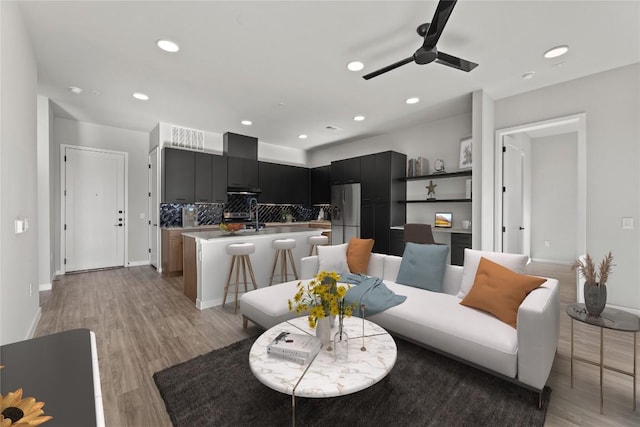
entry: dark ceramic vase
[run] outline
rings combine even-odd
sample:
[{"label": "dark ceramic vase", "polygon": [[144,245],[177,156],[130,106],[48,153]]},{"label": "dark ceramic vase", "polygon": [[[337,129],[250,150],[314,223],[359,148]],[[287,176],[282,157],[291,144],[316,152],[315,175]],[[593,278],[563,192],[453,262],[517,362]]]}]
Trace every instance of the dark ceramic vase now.
[{"label": "dark ceramic vase", "polygon": [[588,313],[595,316],[599,316],[604,309],[606,304],[607,294],[607,290],[605,285],[600,286],[596,283],[584,283],[584,294],[585,306]]}]

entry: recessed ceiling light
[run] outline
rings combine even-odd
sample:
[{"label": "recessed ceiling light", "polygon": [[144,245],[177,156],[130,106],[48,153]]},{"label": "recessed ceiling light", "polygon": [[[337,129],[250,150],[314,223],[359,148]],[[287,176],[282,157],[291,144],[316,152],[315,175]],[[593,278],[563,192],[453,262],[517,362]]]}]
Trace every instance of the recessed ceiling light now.
[{"label": "recessed ceiling light", "polygon": [[143,93],[138,92],[134,92],[132,96],[137,99],[140,100],[147,101],[149,98],[149,96]]},{"label": "recessed ceiling light", "polygon": [[405,100],[407,101],[404,101],[408,104],[415,104],[419,102],[420,101],[419,98],[416,97],[412,97]]},{"label": "recessed ceiling light", "polygon": [[179,47],[176,43],[170,40],[165,39],[161,39],[156,42],[156,43],[159,48],[167,52],[173,53],[178,52],[180,48]]},{"label": "recessed ceiling light", "polygon": [[569,48],[567,45],[560,45],[562,46],[557,46],[550,49],[544,53],[544,57],[548,59],[551,58],[555,58],[560,56],[563,55],[568,52]]},{"label": "recessed ceiling light", "polygon": [[241,123],[242,124],[246,126],[248,126],[252,125],[252,122],[249,120],[242,120]]},{"label": "recessed ceiling light", "polygon": [[528,80],[533,78],[535,74],[535,72],[527,72],[521,76],[522,78],[523,79]]},{"label": "recessed ceiling light", "polygon": [[359,71],[363,69],[364,68],[364,64],[362,62],[358,61],[352,61],[347,64],[347,68],[351,71]]},{"label": "recessed ceiling light", "polygon": [[83,91],[83,89],[79,87],[71,86],[67,88],[69,91],[75,94],[81,94]]},{"label": "recessed ceiling light", "polygon": [[361,115],[356,115],[358,116],[354,116],[353,119],[355,121],[361,121],[365,120],[365,117]]},{"label": "recessed ceiling light", "polygon": [[306,139],[309,137],[305,134],[301,134],[297,136],[299,137],[297,138],[302,139]]}]

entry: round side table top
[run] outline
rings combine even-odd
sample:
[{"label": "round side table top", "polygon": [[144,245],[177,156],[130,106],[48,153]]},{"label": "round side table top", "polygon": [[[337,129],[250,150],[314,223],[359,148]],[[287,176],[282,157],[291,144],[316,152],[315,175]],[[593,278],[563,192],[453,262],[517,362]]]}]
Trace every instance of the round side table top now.
[{"label": "round side table top", "polygon": [[574,319],[591,325],[619,331],[632,332],[640,331],[640,317],[625,311],[607,307],[603,311],[599,316],[595,316],[588,313],[583,303],[574,303],[567,305],[566,311],[568,315]]},{"label": "round side table top", "polygon": [[280,323],[263,333],[254,343],[249,354],[250,367],[257,379],[265,385],[280,392],[301,397],[318,398],[340,396],[356,392],[372,386],[386,376],[395,365],[397,350],[395,342],[385,329],[368,320],[364,320],[364,343],[367,351],[361,351],[363,331],[363,322],[361,318],[344,318],[344,328],[349,337],[348,361],[336,361],[333,352],[322,348],[316,357],[306,366],[267,355],[267,346],[280,332],[305,333],[315,335],[315,331],[309,328],[306,316]]}]

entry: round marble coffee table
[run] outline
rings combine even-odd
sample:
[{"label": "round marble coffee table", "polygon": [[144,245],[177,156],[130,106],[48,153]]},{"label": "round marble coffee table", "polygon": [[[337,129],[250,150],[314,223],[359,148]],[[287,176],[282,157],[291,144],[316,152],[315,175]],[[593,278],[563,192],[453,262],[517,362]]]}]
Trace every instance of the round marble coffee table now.
[{"label": "round marble coffee table", "polygon": [[[257,379],[267,386],[275,390],[292,396],[292,416],[295,425],[295,397],[320,398],[340,396],[354,393],[369,387],[383,379],[391,370],[396,363],[397,349],[395,342],[386,330],[371,321],[364,320],[364,336],[363,332],[363,319],[353,317],[344,319],[344,327],[349,337],[348,357],[346,361],[335,360],[334,353],[323,348],[309,364],[302,365],[267,355],[267,345],[282,332],[315,334],[315,330],[309,328],[306,316],[280,323],[264,332],[254,343],[249,354],[250,367]],[[362,351],[363,337],[366,350]]]}]

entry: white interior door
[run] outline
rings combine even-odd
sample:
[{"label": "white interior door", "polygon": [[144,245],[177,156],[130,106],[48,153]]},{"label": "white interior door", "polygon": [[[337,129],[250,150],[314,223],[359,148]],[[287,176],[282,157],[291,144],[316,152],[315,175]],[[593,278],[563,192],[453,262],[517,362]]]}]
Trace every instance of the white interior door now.
[{"label": "white interior door", "polygon": [[125,154],[69,147],[64,147],[65,174],[64,179],[64,198],[65,212],[63,229],[65,245],[65,271],[73,271],[111,267],[124,266],[125,260]]},{"label": "white interior door", "polygon": [[505,143],[503,153],[503,240],[502,244],[503,252],[519,254],[526,254],[524,246],[524,242],[523,193],[524,152],[521,148]]},{"label": "white interior door", "polygon": [[160,263],[158,258],[159,222],[158,186],[158,168],[157,147],[149,154],[149,216],[149,232],[150,264],[158,270]]}]

